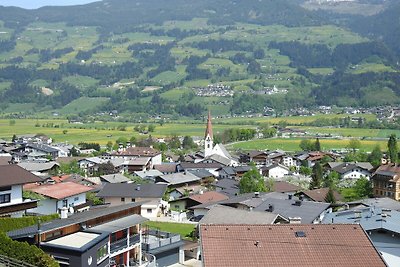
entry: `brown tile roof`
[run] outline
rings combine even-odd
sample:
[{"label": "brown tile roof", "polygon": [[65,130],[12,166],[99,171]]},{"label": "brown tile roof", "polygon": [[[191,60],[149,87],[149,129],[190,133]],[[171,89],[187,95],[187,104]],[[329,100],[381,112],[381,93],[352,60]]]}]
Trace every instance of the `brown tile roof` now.
[{"label": "brown tile roof", "polygon": [[19,185],[22,184],[33,183],[43,181],[39,177],[22,168],[17,165],[0,165],[0,187],[5,186]]},{"label": "brown tile roof", "polygon": [[230,198],[225,195],[214,191],[208,191],[201,194],[198,194],[189,196],[189,198],[198,202],[202,204],[212,202],[220,201],[229,199]]},{"label": "brown tile roof", "polygon": [[200,225],[203,265],[204,267],[225,266],[239,266],[282,267],[295,266],[314,267],[327,266],[337,267],[342,266],[363,267],[367,266],[372,267],[387,266],[360,225],[341,224],[337,225],[328,225],[283,224],[279,225]]},{"label": "brown tile roof", "polygon": [[173,163],[166,163],[168,164],[164,164],[154,165],[154,169],[155,169],[163,173],[172,173],[176,172],[177,168],[177,164]]},{"label": "brown tile roof", "polygon": [[274,181],[273,187],[273,191],[275,192],[279,192],[283,193],[288,192],[293,192],[303,189],[300,187],[284,181]]},{"label": "brown tile roof", "polygon": [[61,199],[83,193],[87,192],[93,189],[94,188],[71,182],[61,182],[63,183],[58,183],[51,185],[42,185],[32,188],[30,188],[27,190],[35,192],[44,196],[49,197],[55,199]]},{"label": "brown tile roof", "polygon": [[[314,201],[321,202],[326,202],[325,199],[328,193],[329,189],[330,188],[319,188],[321,189],[316,189],[312,190],[302,191],[301,193],[308,197]],[[336,191],[333,191],[333,192],[335,199],[335,200],[339,201],[343,199],[341,195]]]}]

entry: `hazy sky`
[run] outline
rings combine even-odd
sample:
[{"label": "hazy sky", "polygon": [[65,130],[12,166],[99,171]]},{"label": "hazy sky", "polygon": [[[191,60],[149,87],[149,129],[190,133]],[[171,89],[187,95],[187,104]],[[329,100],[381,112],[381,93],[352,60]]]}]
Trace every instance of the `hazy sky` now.
[{"label": "hazy sky", "polygon": [[44,6],[58,6],[73,5],[84,4],[92,2],[94,2],[97,0],[0,0],[0,5],[5,6],[16,6],[28,9],[35,9]]}]

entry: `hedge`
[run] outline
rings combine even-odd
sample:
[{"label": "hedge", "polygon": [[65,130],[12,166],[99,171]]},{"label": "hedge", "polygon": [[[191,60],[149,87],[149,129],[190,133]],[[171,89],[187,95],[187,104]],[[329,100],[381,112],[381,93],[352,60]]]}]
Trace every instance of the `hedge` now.
[{"label": "hedge", "polygon": [[34,225],[36,225],[39,217],[42,223],[53,220],[57,218],[59,218],[58,214],[50,214],[52,215],[34,216],[27,216],[19,218],[10,218],[6,217],[4,218],[0,218],[0,232],[2,232],[6,233],[6,232],[19,229]]}]

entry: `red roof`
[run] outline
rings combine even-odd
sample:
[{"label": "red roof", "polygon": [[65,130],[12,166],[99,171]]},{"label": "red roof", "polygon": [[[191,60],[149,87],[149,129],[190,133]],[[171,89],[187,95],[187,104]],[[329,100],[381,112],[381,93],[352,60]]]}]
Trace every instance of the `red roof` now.
[{"label": "red roof", "polygon": [[301,190],[302,188],[298,186],[292,184],[285,181],[274,181],[273,186],[273,191],[275,192],[279,192],[283,193],[288,192],[295,192]]},{"label": "red roof", "polygon": [[342,224],[338,225],[332,224],[327,225],[319,224],[298,224],[262,225],[206,225],[200,225],[203,265],[204,267],[225,266],[234,266],[285,267],[290,266],[317,267],[321,266],[336,267],[342,266],[363,267],[367,266],[372,267],[386,266],[385,262],[372,244],[369,238],[360,225]]},{"label": "red roof", "polygon": [[219,201],[226,200],[230,198],[225,195],[214,191],[208,191],[201,194],[198,194],[189,196],[189,198],[202,204]]},{"label": "red roof", "polygon": [[68,197],[76,195],[87,192],[93,189],[94,188],[71,182],[61,182],[63,183],[58,183],[50,185],[42,185],[27,189],[27,190],[35,192],[44,196],[59,200]]},{"label": "red roof", "polygon": [[[304,191],[300,192],[305,195],[314,201],[321,202],[326,202],[325,200],[327,195],[329,191],[329,188],[318,188],[320,189],[316,189]],[[336,191],[334,189],[333,194],[334,196],[336,201],[338,201],[342,200],[342,196]]]}]

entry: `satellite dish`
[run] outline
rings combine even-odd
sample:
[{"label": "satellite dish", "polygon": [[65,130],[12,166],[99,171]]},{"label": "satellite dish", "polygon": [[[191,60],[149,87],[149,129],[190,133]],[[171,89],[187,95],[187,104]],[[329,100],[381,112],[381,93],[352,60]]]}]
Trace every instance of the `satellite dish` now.
[{"label": "satellite dish", "polygon": [[91,255],[88,259],[88,265],[91,265],[93,260],[92,256]]}]

